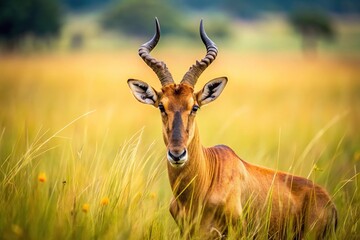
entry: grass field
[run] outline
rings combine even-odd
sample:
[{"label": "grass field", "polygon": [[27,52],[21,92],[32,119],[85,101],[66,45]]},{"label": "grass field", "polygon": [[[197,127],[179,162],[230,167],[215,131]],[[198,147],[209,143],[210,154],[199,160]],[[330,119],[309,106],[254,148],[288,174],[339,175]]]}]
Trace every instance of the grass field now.
[{"label": "grass field", "polygon": [[[35,55],[12,55],[0,57],[0,239],[179,239],[179,231],[167,209],[172,193],[167,179],[165,151],[161,133],[161,122],[158,110],[138,103],[131,94],[126,83],[127,78],[137,78],[148,82],[158,90],[160,85],[154,73],[141,61],[136,48],[103,53],[66,53]],[[203,144],[209,146],[222,143],[234,149],[240,157],[252,163],[293,173],[313,180],[327,189],[335,202],[339,212],[339,225],[336,239],[356,239],[360,233],[360,178],[358,174],[360,163],[360,58],[355,55],[322,54],[313,59],[308,59],[297,53],[242,53],[224,49],[214,63],[200,78],[197,89],[212,78],[225,75],[229,77],[229,83],[219,99],[201,110],[197,116]],[[203,50],[168,49],[162,48],[155,55],[166,61],[174,76],[179,79],[192,63],[203,55]]]}]

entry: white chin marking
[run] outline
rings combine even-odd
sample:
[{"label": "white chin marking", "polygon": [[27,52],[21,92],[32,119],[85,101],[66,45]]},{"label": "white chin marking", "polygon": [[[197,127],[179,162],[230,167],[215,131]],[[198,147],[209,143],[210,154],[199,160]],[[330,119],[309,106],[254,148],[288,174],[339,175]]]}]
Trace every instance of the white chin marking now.
[{"label": "white chin marking", "polygon": [[175,162],[171,160],[169,160],[170,165],[175,168],[180,168],[184,166],[185,164],[185,162],[179,163],[180,162]]},{"label": "white chin marking", "polygon": [[175,168],[179,168],[184,166],[187,161],[187,154],[182,158],[178,161],[173,160],[169,155],[170,154],[167,154],[167,158],[171,166]]}]

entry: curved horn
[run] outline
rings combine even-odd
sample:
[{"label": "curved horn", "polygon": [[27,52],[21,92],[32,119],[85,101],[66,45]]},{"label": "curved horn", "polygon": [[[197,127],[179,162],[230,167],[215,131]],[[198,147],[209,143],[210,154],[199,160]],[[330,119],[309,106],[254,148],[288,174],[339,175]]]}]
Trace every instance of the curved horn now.
[{"label": "curved horn", "polygon": [[155,26],[156,26],[155,30],[156,30],[154,35],[152,39],[140,46],[138,52],[140,56],[149,67],[155,72],[159,79],[163,87],[164,86],[168,84],[174,83],[172,76],[167,67],[165,63],[157,60],[151,56],[150,57],[150,53],[152,50],[157,44],[160,38],[160,26],[159,22],[157,18],[155,18]]},{"label": "curved horn", "polygon": [[206,47],[207,51],[207,52],[206,56],[199,62],[198,60],[194,65],[192,65],[188,71],[184,76],[181,82],[182,83],[187,83],[194,87],[197,81],[197,80],[201,74],[215,59],[217,55],[218,51],[218,50],[215,44],[207,35],[204,29],[203,22],[201,19],[200,24],[200,35],[203,42]]}]

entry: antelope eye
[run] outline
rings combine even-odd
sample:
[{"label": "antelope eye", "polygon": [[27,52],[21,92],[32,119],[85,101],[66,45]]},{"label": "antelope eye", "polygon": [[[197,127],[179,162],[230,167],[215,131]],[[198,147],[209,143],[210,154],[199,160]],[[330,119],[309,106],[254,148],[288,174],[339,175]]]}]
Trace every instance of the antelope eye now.
[{"label": "antelope eye", "polygon": [[160,103],[158,107],[161,113],[165,113],[165,109],[163,105],[161,104]]},{"label": "antelope eye", "polygon": [[192,112],[194,113],[198,112],[197,111],[200,107],[198,105],[194,105],[192,109]]}]

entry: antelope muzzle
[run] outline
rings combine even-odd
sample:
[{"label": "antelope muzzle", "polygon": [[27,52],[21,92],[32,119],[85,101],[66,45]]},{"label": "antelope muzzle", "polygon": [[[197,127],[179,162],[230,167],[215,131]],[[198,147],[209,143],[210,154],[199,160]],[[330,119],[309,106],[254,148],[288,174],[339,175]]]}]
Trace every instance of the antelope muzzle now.
[{"label": "antelope muzzle", "polygon": [[188,159],[188,152],[186,146],[187,137],[188,137],[187,133],[185,130],[180,111],[176,111],[174,115],[172,125],[172,127],[168,134],[169,138],[168,149],[167,156],[168,160],[173,167],[180,167],[184,165]]}]

